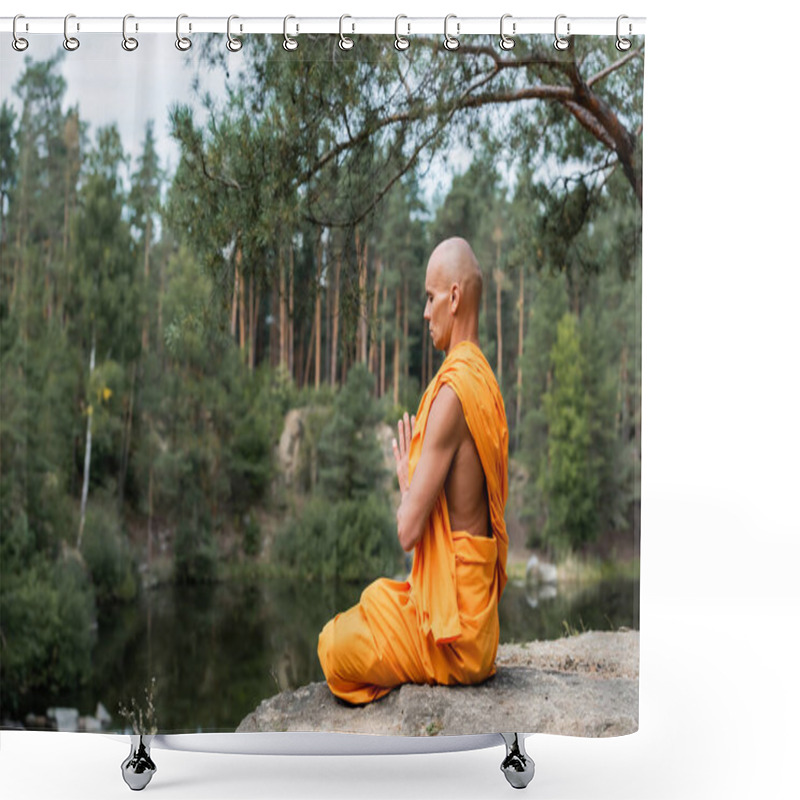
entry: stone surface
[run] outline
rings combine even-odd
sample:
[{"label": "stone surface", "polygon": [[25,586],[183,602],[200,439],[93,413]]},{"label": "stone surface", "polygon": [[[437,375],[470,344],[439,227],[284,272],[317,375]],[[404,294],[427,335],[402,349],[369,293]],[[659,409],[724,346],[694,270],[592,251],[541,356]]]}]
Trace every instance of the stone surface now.
[{"label": "stone surface", "polygon": [[611,633],[591,632],[554,641],[501,645],[498,652],[496,675],[477,686],[450,686],[404,685],[377,702],[359,707],[348,706],[336,700],[324,683],[316,683],[279,694],[265,701],[241,722],[238,731],[334,731],[372,734],[421,736],[516,731],[597,737],[625,735],[638,729],[638,683],[639,633],[631,630]]}]

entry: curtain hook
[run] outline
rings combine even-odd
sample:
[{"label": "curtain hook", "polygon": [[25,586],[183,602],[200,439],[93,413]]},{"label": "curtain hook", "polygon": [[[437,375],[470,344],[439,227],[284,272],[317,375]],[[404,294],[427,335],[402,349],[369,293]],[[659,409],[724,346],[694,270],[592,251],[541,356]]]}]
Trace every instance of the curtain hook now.
[{"label": "curtain hook", "polygon": [[[398,15],[395,19],[395,41],[394,46],[399,51],[403,51],[409,48],[410,44],[409,40],[399,34],[399,21],[402,19],[407,19],[407,15]],[[406,25],[409,29],[410,26]]]},{"label": "curtain hook", "polygon": [[[554,30],[555,35],[554,46],[556,50],[561,51],[565,50],[569,47],[569,43],[568,39],[561,37],[558,31],[558,24],[560,19],[566,19],[568,15],[560,14],[555,17]],[[570,23],[567,21],[567,36],[570,36]]]},{"label": "curtain hook", "polygon": [[68,32],[68,20],[77,16],[74,14],[66,14],[64,21],[64,40],[63,45],[65,49],[71,52],[77,50],[80,45],[80,41],[75,37],[71,37]]},{"label": "curtain hook", "polygon": [[122,35],[123,39],[121,45],[126,51],[131,52],[137,49],[139,43],[137,39],[127,35],[127,20],[135,17],[131,14],[128,14],[123,17],[122,30]]},{"label": "curtain hook", "polygon": [[[620,51],[626,51],[630,48],[632,44],[630,40],[621,36],[621,21],[629,19],[626,15],[621,15],[617,18],[616,33],[616,48]],[[632,25],[628,22],[628,33],[630,36],[632,29]]]},{"label": "curtain hook", "polygon": [[340,35],[339,46],[341,50],[349,50],[353,48],[354,44],[353,39],[345,36],[343,32],[343,24],[345,19],[353,19],[350,15],[345,14],[340,17],[339,28],[339,37]]},{"label": "curtain hook", "polygon": [[231,34],[231,21],[240,18],[236,15],[232,15],[228,17],[227,26],[227,38],[226,47],[231,52],[237,52],[241,50],[243,45],[242,41]]},{"label": "curtain hook", "polygon": [[[501,17],[500,24],[500,47],[504,50],[508,50],[513,49],[516,43],[514,39],[504,33],[504,23],[506,19],[512,18],[512,14],[505,14]],[[516,24],[512,22],[512,33],[516,33]]]},{"label": "curtain hook", "polygon": [[[188,51],[192,45],[192,41],[187,37],[181,35],[180,28],[180,24],[181,20],[189,16],[186,14],[179,14],[176,19],[176,40],[175,44],[177,49],[183,52]],[[191,31],[191,22],[188,29]]]},{"label": "curtain hook", "polygon": [[[444,28],[444,35],[443,46],[449,51],[454,51],[458,48],[460,44],[457,38],[449,34],[448,29],[448,23],[450,19],[457,18],[456,14],[449,14],[445,17]],[[456,22],[456,33],[458,34],[460,27],[460,23]]]},{"label": "curtain hook", "polygon": [[19,36],[17,32],[17,20],[26,18],[23,14],[18,14],[13,19],[12,32],[13,36],[12,47],[18,52],[22,52],[28,48],[29,44],[28,40]]},{"label": "curtain hook", "polygon": [[291,15],[287,15],[284,19],[283,31],[284,37],[283,48],[287,51],[293,51],[297,49],[299,44],[297,40],[288,35],[288,24],[289,20],[293,20],[297,18]]}]

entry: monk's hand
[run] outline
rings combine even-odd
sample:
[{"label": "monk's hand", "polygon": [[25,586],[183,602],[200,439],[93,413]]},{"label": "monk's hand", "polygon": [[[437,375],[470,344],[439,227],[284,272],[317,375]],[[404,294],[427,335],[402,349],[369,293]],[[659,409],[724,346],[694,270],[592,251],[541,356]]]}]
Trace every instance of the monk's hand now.
[{"label": "monk's hand", "polygon": [[409,452],[415,419],[413,415],[409,418],[408,413],[404,413],[403,418],[398,421],[398,437],[392,441],[393,452],[396,462],[396,470],[401,494],[405,494],[408,490],[409,484]]}]

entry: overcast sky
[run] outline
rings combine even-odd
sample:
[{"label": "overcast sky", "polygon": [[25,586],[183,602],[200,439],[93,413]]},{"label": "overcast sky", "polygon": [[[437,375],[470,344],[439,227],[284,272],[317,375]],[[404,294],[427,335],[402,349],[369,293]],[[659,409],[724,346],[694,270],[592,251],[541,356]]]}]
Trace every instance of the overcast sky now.
[{"label": "overcast sky", "polygon": [[[198,70],[199,50],[196,46],[185,52],[178,52],[173,33],[139,36],[140,45],[134,52],[127,52],[121,47],[119,34],[95,34],[82,36],[79,50],[68,53],[63,50],[61,34],[31,36],[31,44],[25,54],[15,52],[7,39],[0,42],[0,100],[9,100],[18,110],[22,107],[12,89],[25,68],[25,56],[42,61],[63,52],[59,68],[67,83],[64,107],[78,106],[82,120],[89,123],[89,140],[94,141],[97,128],[116,122],[125,152],[131,157],[130,170],[135,171],[148,119],[152,119],[161,166],[172,176],[179,160],[179,148],[170,136],[169,111],[178,102],[195,105],[198,120],[205,120],[205,115],[190,84]],[[464,171],[469,165],[471,154],[468,148],[457,143],[449,149],[447,165],[438,155],[428,169],[427,160],[423,158],[422,192],[429,207],[447,191],[453,175]],[[201,91],[211,91],[212,96],[223,98],[225,75],[221,68],[210,70],[206,66],[201,73]],[[228,60],[230,75],[235,77],[244,61],[242,53],[228,53],[220,41],[221,50]],[[508,180],[508,164],[502,163],[497,165]]]},{"label": "overcast sky", "polygon": [[[135,52],[123,51],[118,34],[82,36],[80,48],[72,53],[64,52],[60,35],[31,37],[31,45],[25,54],[17,53],[5,42],[0,50],[0,83],[2,98],[20,107],[13,88],[24,69],[26,55],[37,60],[49,58],[59,52],[65,53],[59,69],[67,82],[65,106],[77,105],[82,119],[90,124],[90,136],[93,141],[97,127],[117,123],[126,154],[132,155],[132,168],[140,152],[147,120],[153,118],[161,165],[173,172],[178,163],[179,149],[169,135],[169,110],[176,102],[195,102],[190,80],[197,69],[198,48],[192,48],[184,54],[176,49],[174,35],[164,33],[140,37],[140,46]],[[202,84],[214,93],[222,92],[224,76],[219,69],[204,74]]]}]

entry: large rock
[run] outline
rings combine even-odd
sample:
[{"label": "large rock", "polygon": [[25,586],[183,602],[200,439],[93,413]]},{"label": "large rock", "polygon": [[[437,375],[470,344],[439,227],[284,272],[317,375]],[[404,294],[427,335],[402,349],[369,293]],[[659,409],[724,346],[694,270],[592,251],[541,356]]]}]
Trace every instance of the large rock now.
[{"label": "large rock", "polygon": [[[278,479],[280,486],[300,490],[302,482],[301,477],[304,471],[308,472],[309,466],[303,459],[308,457],[309,446],[303,447],[309,425],[313,425],[313,416],[327,413],[324,408],[308,406],[289,410],[286,414],[280,438],[275,450]],[[391,491],[397,489],[395,474],[395,464],[392,446],[392,439],[395,433],[387,423],[379,422],[372,431],[378,442],[383,458],[383,464],[386,488]]]},{"label": "large rock", "polygon": [[555,641],[499,646],[496,675],[476,686],[450,686],[404,685],[377,702],[358,707],[347,706],[336,700],[323,682],[283,692],[263,702],[239,724],[238,731],[332,731],[375,734],[420,736],[515,731],[598,737],[630,734],[638,729],[638,632],[627,631],[612,633],[591,632]]}]

